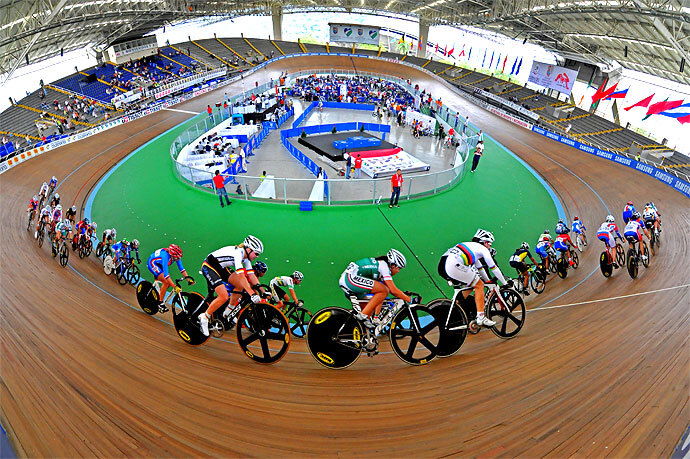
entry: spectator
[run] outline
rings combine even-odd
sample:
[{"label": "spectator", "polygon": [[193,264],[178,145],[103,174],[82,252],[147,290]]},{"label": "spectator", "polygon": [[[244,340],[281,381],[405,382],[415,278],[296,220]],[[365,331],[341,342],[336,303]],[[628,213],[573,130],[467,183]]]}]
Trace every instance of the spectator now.
[{"label": "spectator", "polygon": [[572,125],[573,124],[569,123],[568,124],[565,129],[564,131],[567,135],[570,131],[572,127]]},{"label": "spectator", "polygon": [[231,202],[229,199],[228,194],[225,188],[225,178],[221,175],[219,170],[216,170],[213,179],[213,183],[220,201],[221,208],[225,206],[223,202],[223,197],[225,197],[226,204],[230,206]]},{"label": "spectator", "polygon": [[349,154],[345,153],[343,155],[346,161],[346,167],[345,174],[345,178],[348,179],[350,178],[350,171],[352,162],[351,161],[351,157]]},{"label": "spectator", "polygon": [[243,193],[241,184],[238,184],[238,185],[235,192],[239,195],[243,195],[245,193]]},{"label": "spectator", "polygon": [[361,172],[362,163],[363,161],[360,154],[359,155],[358,153],[354,163],[355,172],[354,170],[354,178],[360,178]]},{"label": "spectator", "polygon": [[391,184],[392,192],[389,205],[389,208],[396,207],[400,207],[398,203],[400,195],[401,187],[404,180],[401,169],[397,169],[396,173],[391,178]]},{"label": "spectator", "polygon": [[213,110],[210,105],[207,105],[207,109],[206,110],[207,112],[209,117],[212,117],[213,115]]},{"label": "spectator", "polygon": [[476,169],[478,165],[480,159],[483,153],[484,145],[483,140],[479,140],[477,144],[474,155],[473,160],[471,171],[471,172],[475,172]]},{"label": "spectator", "polygon": [[468,115],[465,119],[465,123],[463,124],[463,128],[462,133],[466,135],[466,130],[469,124],[469,117]]}]

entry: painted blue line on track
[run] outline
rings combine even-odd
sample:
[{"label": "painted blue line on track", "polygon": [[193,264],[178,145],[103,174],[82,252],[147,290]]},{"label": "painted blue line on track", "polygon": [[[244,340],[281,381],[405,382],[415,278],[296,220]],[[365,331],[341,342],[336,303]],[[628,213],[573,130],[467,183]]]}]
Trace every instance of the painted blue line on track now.
[{"label": "painted blue line on track", "polygon": [[6,432],[2,425],[0,423],[0,457],[4,459],[15,459],[17,456],[10,442]]}]

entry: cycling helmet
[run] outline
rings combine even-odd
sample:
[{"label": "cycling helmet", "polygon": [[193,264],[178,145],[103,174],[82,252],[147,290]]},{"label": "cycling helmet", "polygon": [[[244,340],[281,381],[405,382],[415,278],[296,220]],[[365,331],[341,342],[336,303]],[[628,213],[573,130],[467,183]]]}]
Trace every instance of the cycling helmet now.
[{"label": "cycling helmet", "polygon": [[550,234],[550,231],[547,229],[546,229],[542,232],[545,234]]},{"label": "cycling helmet", "polygon": [[648,201],[645,205],[645,207],[651,207],[651,203],[649,202]]},{"label": "cycling helmet", "polygon": [[38,196],[36,195],[34,195],[33,198],[34,201],[38,201]]},{"label": "cycling helmet", "polygon": [[551,238],[547,235],[542,235],[542,236],[539,240],[539,242],[549,241],[550,239]]},{"label": "cycling helmet", "polygon": [[57,210],[62,211],[62,207],[61,204],[57,204],[55,208],[55,210]]},{"label": "cycling helmet", "polygon": [[98,225],[97,224],[95,221],[93,222],[91,222],[91,227],[95,230],[96,230]]},{"label": "cycling helmet", "polygon": [[476,242],[484,243],[486,242],[493,243],[495,240],[494,235],[490,232],[480,228],[476,232],[473,238],[474,239],[476,239]]},{"label": "cycling helmet", "polygon": [[76,205],[73,205],[70,210],[71,210],[71,211],[76,213],[77,208]]},{"label": "cycling helmet", "polygon": [[47,187],[48,185],[48,183],[44,181],[42,185],[42,187]]},{"label": "cycling helmet", "polygon": [[170,256],[174,259],[181,259],[183,254],[183,253],[180,247],[174,244],[172,244],[166,249]]},{"label": "cycling helmet", "polygon": [[294,271],[291,277],[296,281],[302,281],[304,277],[304,275],[299,271]]},{"label": "cycling helmet", "polygon": [[133,239],[131,242],[131,245],[136,248],[140,247],[139,246],[139,241],[137,239]]},{"label": "cycling helmet", "polygon": [[564,222],[564,220],[563,219],[559,219],[558,222],[559,223],[563,224]]},{"label": "cycling helmet", "polygon": [[530,246],[527,242],[522,242],[521,247],[522,249],[529,250]]},{"label": "cycling helmet", "polygon": [[579,217],[578,216],[574,216],[574,220],[579,220]]},{"label": "cycling helmet", "polygon": [[123,238],[120,242],[125,245],[129,245],[129,242],[127,238]]},{"label": "cycling helmet", "polygon": [[54,195],[54,199],[60,199],[60,197],[59,193],[55,193]]},{"label": "cycling helmet", "polygon": [[55,181],[57,181],[57,178],[54,176],[52,176],[52,180]]},{"label": "cycling helmet", "polygon": [[628,205],[633,205],[633,202],[632,201],[628,201],[627,204]]},{"label": "cycling helmet", "polygon": [[248,235],[243,242],[244,247],[250,249],[258,255],[261,255],[264,249],[264,247],[262,243],[259,239],[252,235]]},{"label": "cycling helmet", "polygon": [[406,266],[406,259],[402,253],[395,249],[391,249],[386,253],[387,260],[389,264],[394,265],[402,269]]},{"label": "cycling helmet", "polygon": [[633,219],[640,219],[641,217],[640,213],[636,211],[636,212],[633,213],[632,216]]},{"label": "cycling helmet", "polygon": [[613,223],[615,220],[613,216],[612,215],[608,215],[606,218],[606,222],[611,223]]},{"label": "cycling helmet", "polygon": [[258,261],[253,265],[253,269],[256,273],[260,275],[264,275],[267,271],[268,268],[265,262],[261,261]]},{"label": "cycling helmet", "polygon": [[115,237],[117,233],[116,229],[114,228],[111,229],[111,230],[113,237]]}]

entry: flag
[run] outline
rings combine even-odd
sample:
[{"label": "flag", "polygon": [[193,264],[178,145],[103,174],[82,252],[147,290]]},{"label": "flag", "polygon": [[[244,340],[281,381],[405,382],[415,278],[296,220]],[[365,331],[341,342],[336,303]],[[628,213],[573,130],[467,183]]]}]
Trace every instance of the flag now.
[{"label": "flag", "polygon": [[492,53],[488,67],[490,69],[493,63],[494,57],[494,51],[492,51]]},{"label": "flag", "polygon": [[502,73],[506,72],[505,71],[505,68],[508,56],[506,55],[503,62],[502,69]]},{"label": "flag", "polygon": [[677,122],[678,120],[681,124],[690,123],[690,114],[689,114],[685,116],[680,118],[677,118]]},{"label": "flag", "polygon": [[446,56],[447,56],[447,45],[444,45],[443,55]]},{"label": "flag", "polygon": [[520,73],[520,69],[523,61],[523,58],[521,57],[515,74],[518,75]]},{"label": "flag", "polygon": [[501,58],[501,54],[499,52],[499,56],[496,61],[495,69],[498,69],[498,67],[500,63]]},{"label": "flag", "polygon": [[651,115],[658,114],[662,112],[676,108],[683,104],[683,100],[670,101],[666,100],[664,101],[655,103],[649,106],[647,113],[647,115]]},{"label": "flag", "polygon": [[423,36],[420,36],[418,42],[418,49],[422,50],[422,46]]},{"label": "flag", "polygon": [[516,65],[518,61],[518,58],[516,57],[514,62],[512,66],[510,74],[513,75],[515,71]]},{"label": "flag", "polygon": [[435,46],[435,52],[438,53],[439,51],[439,46],[437,43]]},{"label": "flag", "polygon": [[482,60],[481,68],[482,67],[483,69],[485,60],[487,52],[487,51],[485,48],[485,52]]},{"label": "flag", "polygon": [[[658,114],[669,117],[678,119],[690,115],[687,111],[687,110],[679,112],[672,112],[669,110],[665,111],[658,113]],[[674,108],[686,108],[690,107],[690,103],[687,103]]]},{"label": "flag", "polygon": [[468,61],[469,61],[471,57],[472,48],[471,46],[467,57]]},{"label": "flag", "polygon": [[601,94],[603,94],[605,88],[607,83],[608,83],[608,78],[605,78],[597,89],[592,97],[593,104],[597,102],[597,101],[601,99]]},{"label": "flag", "polygon": [[454,51],[454,47],[452,48],[448,51],[448,56],[452,56],[452,55]]},{"label": "flag", "polygon": [[622,99],[626,97],[628,90],[629,89],[625,89],[625,90],[613,92],[609,96],[605,98],[605,100],[618,99],[618,98]]},{"label": "flag", "polygon": [[605,99],[615,92],[616,86],[617,88],[617,83],[614,84],[614,85],[607,89],[606,89],[602,92],[598,90],[597,91],[592,97],[592,99],[593,103],[597,102],[602,99]]},{"label": "flag", "polygon": [[631,109],[635,107],[641,106],[642,107],[648,107],[653,98],[655,94],[654,92],[653,94],[645,98],[630,106],[624,108],[625,111],[629,111]]}]

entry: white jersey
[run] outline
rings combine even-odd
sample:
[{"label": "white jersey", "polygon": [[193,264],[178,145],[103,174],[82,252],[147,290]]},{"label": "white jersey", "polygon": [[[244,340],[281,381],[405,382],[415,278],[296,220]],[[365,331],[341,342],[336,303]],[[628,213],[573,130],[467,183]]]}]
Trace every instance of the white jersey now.
[{"label": "white jersey", "polygon": [[52,212],[51,208],[48,206],[44,206],[46,207],[42,208],[40,213],[41,217],[48,216],[50,216]]},{"label": "white jersey", "polygon": [[113,233],[112,229],[107,229],[103,231],[103,234],[104,238],[108,238],[109,237],[114,238],[115,236],[114,231]]},{"label": "white jersey", "polygon": [[286,276],[277,276],[272,279],[269,283],[270,287],[273,288],[277,286],[280,287],[285,287],[289,289],[294,289],[294,282],[292,277]]},{"label": "white jersey", "polygon": [[490,280],[485,270],[482,261],[485,263],[489,270],[492,270],[498,279],[502,284],[506,284],[505,278],[493,259],[488,249],[482,244],[475,242],[464,242],[448,249],[443,255],[455,257],[459,263],[465,264],[469,266],[474,265],[485,282]]},{"label": "white jersey", "polygon": [[49,188],[47,184],[42,184],[40,190],[39,194],[47,194]]},{"label": "white jersey", "polygon": [[629,221],[626,225],[624,231],[625,233],[630,232],[638,232],[644,228],[643,224],[640,222],[636,220],[629,220]]},{"label": "white jersey", "polygon": [[249,259],[245,258],[245,252],[243,248],[236,246],[226,246],[211,253],[210,255],[216,259],[222,267],[234,271],[242,272],[243,271],[253,271],[252,265]]},{"label": "white jersey", "polygon": [[614,235],[615,227],[614,223],[605,222],[603,223],[602,223],[597,232],[600,233],[608,233],[612,238]]},{"label": "white jersey", "polygon": [[652,207],[645,207],[644,211],[643,212],[643,217],[645,220],[654,219],[658,218],[658,213],[656,209]]}]

